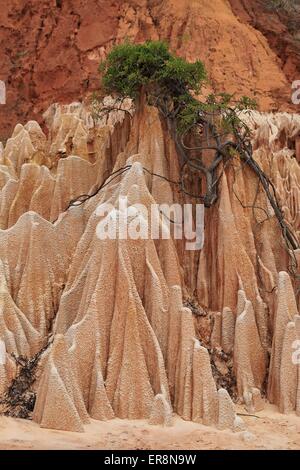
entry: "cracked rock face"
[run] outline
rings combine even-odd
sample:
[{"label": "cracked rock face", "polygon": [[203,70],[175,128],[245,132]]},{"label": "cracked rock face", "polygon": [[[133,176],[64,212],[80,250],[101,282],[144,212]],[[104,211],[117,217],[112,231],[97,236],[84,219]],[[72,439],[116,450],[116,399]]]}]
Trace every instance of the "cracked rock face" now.
[{"label": "cracked rock face", "polygon": [[[156,239],[98,239],[99,225],[120,217],[119,199],[127,196],[129,205],[141,204],[150,211],[150,205],[192,202],[168,180],[179,181],[180,163],[174,144],[168,135],[156,109],[141,102],[133,114],[132,120],[120,110],[101,122],[94,123],[88,111],[78,103],[66,106],[53,105],[44,116],[48,128],[47,137],[36,122],[17,126],[1,152],[0,235],[0,338],[5,346],[5,360],[0,366],[0,392],[2,396],[16,373],[11,354],[33,357],[49,342],[49,346],[42,356],[35,386],[36,400],[32,418],[43,427],[82,432],[90,419],[107,420],[115,417],[135,419],[147,418],[151,424],[171,425],[174,411],[184,419],[238,431],[244,428],[227,390],[217,387],[213,374],[210,355],[212,347],[233,360],[232,373],[236,382],[237,396],[250,412],[262,410],[265,398],[278,406],[282,412],[299,412],[300,366],[292,362],[293,344],[299,337],[299,303],[294,290],[294,278],[289,273],[289,261],[278,223],[256,178],[249,168],[227,168],[220,181],[218,203],[205,213],[205,242],[201,251],[185,251],[185,240],[174,240],[172,236]],[[253,131],[254,156],[274,182],[288,222],[299,236],[300,170],[291,143],[300,129],[299,116],[252,113],[248,118]],[[193,298],[207,316],[200,330],[187,298]],[[81,195],[96,194],[84,203],[67,209],[71,200]],[[125,167],[102,191],[95,191],[111,173]],[[145,224],[145,212],[130,214],[133,223]],[[167,231],[164,216],[156,208],[156,218],[161,231]],[[100,215],[97,207],[110,202],[108,213]],[[256,215],[248,206],[254,201],[260,209]],[[191,181],[193,192],[197,191],[197,181]]]}]

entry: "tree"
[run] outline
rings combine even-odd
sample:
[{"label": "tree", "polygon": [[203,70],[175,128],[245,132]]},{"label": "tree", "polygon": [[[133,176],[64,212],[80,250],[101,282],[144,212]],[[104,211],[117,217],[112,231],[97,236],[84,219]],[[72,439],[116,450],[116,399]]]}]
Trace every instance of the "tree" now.
[{"label": "tree", "polygon": [[[226,167],[235,159],[241,160],[242,165],[247,164],[258,178],[258,191],[261,186],[270,202],[279,223],[289,253],[299,247],[297,237],[286,222],[277,195],[274,185],[253,157],[251,138],[251,131],[241,117],[241,111],[248,111],[256,107],[255,101],[245,96],[238,99],[228,93],[210,94],[206,100],[197,99],[203,83],[207,81],[207,74],[201,61],[190,63],[170,52],[166,43],[159,41],[148,41],[143,44],[133,44],[128,41],[114,47],[100,66],[103,87],[106,93],[115,94],[122,98],[131,98],[136,101],[143,91],[151,104],[156,106],[167,123],[176,145],[181,162],[182,177],[180,183],[182,192],[199,199],[209,208],[218,200],[218,182]],[[204,180],[204,194],[191,195],[184,186],[183,172],[186,168],[200,172]],[[256,204],[256,198],[251,205],[245,206],[235,193],[243,207],[252,207],[253,216],[258,209],[267,216],[263,221],[270,219],[267,212]],[[203,156],[206,150],[214,154],[209,163],[204,164]]]}]

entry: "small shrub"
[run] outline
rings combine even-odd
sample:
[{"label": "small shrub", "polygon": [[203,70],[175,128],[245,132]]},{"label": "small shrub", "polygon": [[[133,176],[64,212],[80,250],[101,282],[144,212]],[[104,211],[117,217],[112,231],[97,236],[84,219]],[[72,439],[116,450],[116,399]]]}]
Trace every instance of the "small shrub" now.
[{"label": "small shrub", "polygon": [[204,66],[202,62],[189,63],[183,59],[172,55],[169,51],[166,43],[159,41],[148,41],[143,44],[134,44],[126,42],[113,48],[109,54],[105,62],[100,65],[100,69],[103,73],[103,83],[105,90],[110,93],[117,93],[121,95],[136,98],[142,87],[147,87],[154,85],[162,90],[167,94],[179,94],[188,90],[198,92],[201,84],[206,78],[206,74]]},{"label": "small shrub", "polygon": [[[137,98],[143,88],[147,96],[165,115],[175,120],[177,129],[181,134],[190,128],[198,119],[201,111],[221,113],[233,106],[236,111],[250,107],[255,107],[255,102],[249,98],[245,97],[235,101],[233,96],[225,93],[216,95],[210,95],[205,102],[196,99],[196,95],[200,93],[202,84],[207,80],[207,74],[203,63],[199,60],[193,63],[189,63],[184,59],[173,54],[169,51],[166,43],[159,41],[148,41],[143,44],[134,44],[128,42],[115,46],[109,54],[107,58],[99,67],[102,74],[102,81],[105,92],[123,97]],[[228,113],[223,116],[222,122],[229,128],[239,121],[235,113]]]}]

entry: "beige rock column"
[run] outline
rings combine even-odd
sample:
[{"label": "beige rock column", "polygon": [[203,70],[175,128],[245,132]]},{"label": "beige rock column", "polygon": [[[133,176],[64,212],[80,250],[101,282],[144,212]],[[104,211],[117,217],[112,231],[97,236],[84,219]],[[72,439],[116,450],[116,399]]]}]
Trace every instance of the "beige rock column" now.
[{"label": "beige rock column", "polygon": [[279,405],[281,393],[280,388],[280,381],[281,365],[284,337],[288,323],[294,319],[294,317],[297,313],[297,307],[293,289],[289,275],[285,272],[280,272],[278,278],[277,307],[274,322],[274,329],[269,373],[268,392],[268,398],[270,402]]},{"label": "beige rock column", "polygon": [[[251,302],[244,298],[244,310],[237,316],[235,331],[234,354],[234,367],[237,379],[238,394],[243,397],[249,407],[249,402],[252,398],[251,394],[253,388],[261,390],[266,371],[265,353],[261,343],[256,323],[253,307]],[[238,309],[241,309],[242,295],[240,297]]]}]

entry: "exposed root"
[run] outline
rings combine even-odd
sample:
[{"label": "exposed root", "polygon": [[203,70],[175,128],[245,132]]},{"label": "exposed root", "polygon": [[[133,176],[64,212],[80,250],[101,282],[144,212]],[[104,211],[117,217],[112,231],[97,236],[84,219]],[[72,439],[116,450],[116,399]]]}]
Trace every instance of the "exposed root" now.
[{"label": "exposed root", "polygon": [[206,347],[209,353],[213,377],[216,383],[217,389],[225,388],[234,402],[238,400],[237,393],[237,388],[235,375],[233,369],[233,359],[232,354],[227,354],[219,347],[211,348],[211,337],[214,317],[213,313],[204,309],[192,298],[190,298],[185,300],[184,305],[192,310],[195,320],[195,327],[197,334],[197,336],[203,346]]},{"label": "exposed root", "polygon": [[44,352],[45,352],[52,342],[51,341],[31,358],[21,356],[11,355],[15,361],[17,366],[17,372],[16,376],[8,387],[0,403],[3,409],[2,413],[6,416],[17,418],[30,419],[33,411],[36,399],[36,392],[32,389],[36,379],[37,368],[41,357]]},{"label": "exposed root", "polygon": [[218,389],[223,388],[227,390],[232,400],[235,402],[238,400],[236,378],[233,369],[233,359],[232,355],[227,354],[220,348],[209,349],[210,356],[212,372],[217,388]]}]

